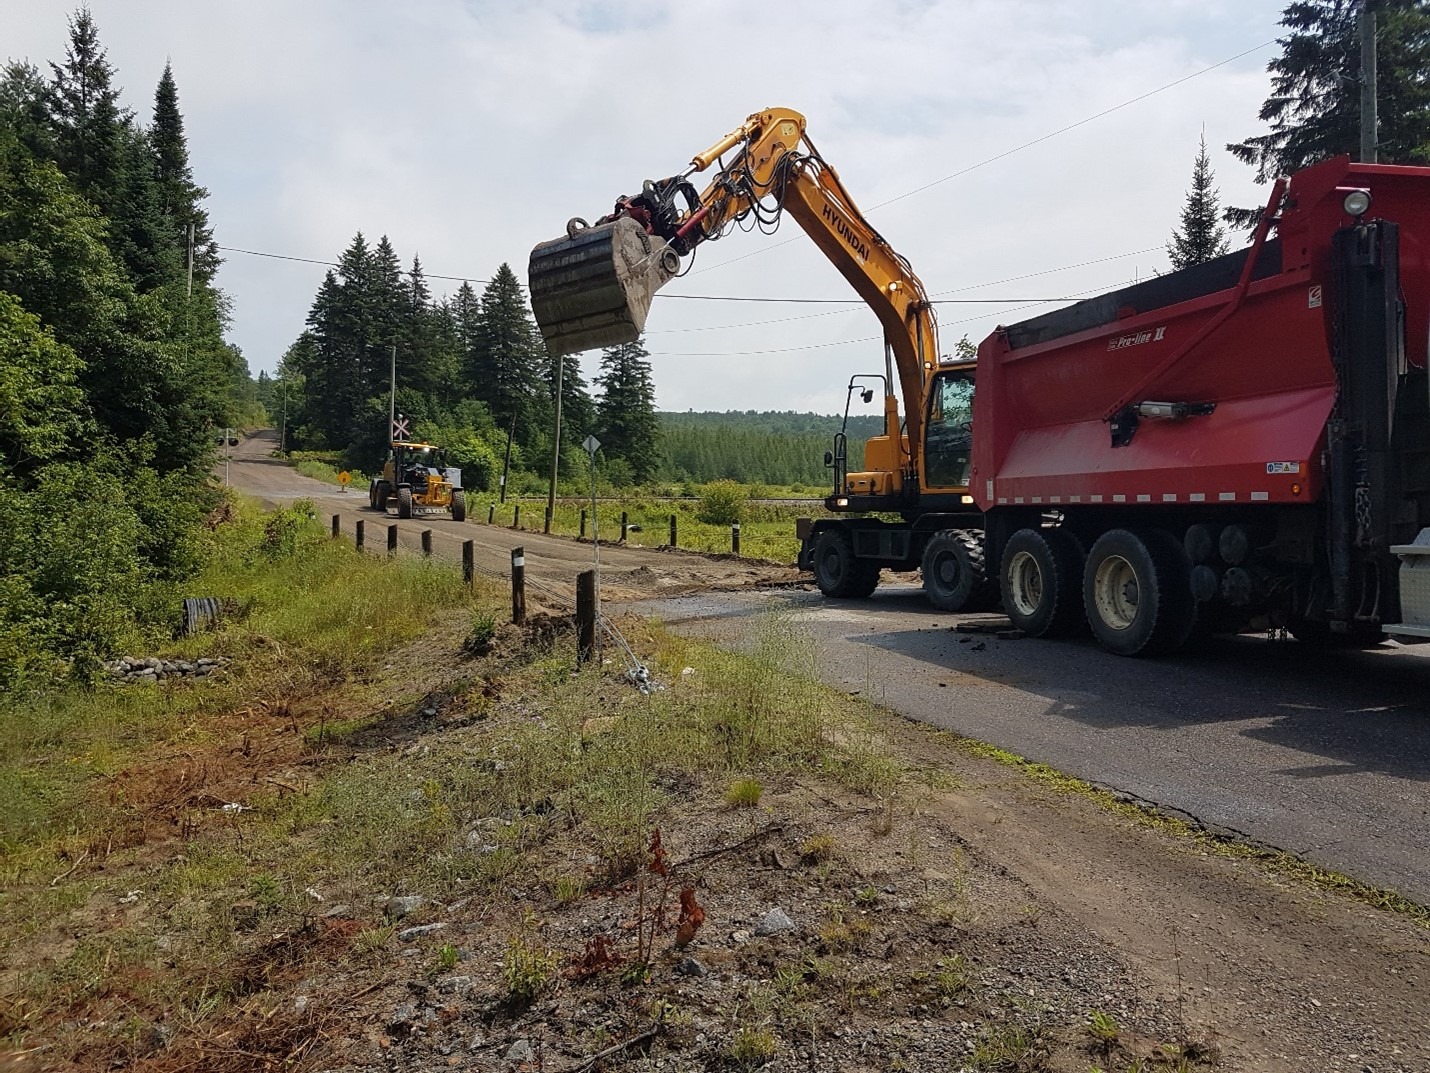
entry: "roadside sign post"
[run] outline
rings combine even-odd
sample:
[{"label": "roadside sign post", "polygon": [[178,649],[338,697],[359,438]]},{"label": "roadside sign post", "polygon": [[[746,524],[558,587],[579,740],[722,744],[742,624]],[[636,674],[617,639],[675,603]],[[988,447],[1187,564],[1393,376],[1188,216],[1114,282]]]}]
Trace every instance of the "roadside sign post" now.
[{"label": "roadside sign post", "polygon": [[[600,615],[599,529],[598,522],[596,487],[595,454],[601,445],[594,435],[588,435],[582,442],[582,447],[588,451],[591,479],[591,511],[594,566],[593,597],[594,618],[598,623]],[[601,643],[599,625],[596,626],[594,641],[596,666],[601,667]]]},{"label": "roadside sign post", "polygon": [[344,470],[339,472],[337,479],[340,486],[341,493],[347,493],[349,484],[351,483],[351,472]]}]

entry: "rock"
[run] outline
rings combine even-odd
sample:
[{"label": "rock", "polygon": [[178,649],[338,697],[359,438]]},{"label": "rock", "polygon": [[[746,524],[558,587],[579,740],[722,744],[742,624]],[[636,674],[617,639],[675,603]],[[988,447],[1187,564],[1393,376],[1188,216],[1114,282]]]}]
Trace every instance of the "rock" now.
[{"label": "rock", "polygon": [[388,1017],[388,1031],[405,1033],[409,1031],[417,1016],[417,1011],[415,1006],[411,1004],[402,1004]]},{"label": "rock", "polygon": [[310,1003],[309,997],[305,995],[297,995],[294,1000],[294,1011],[301,1014],[306,1011]]},{"label": "rock", "polygon": [[405,928],[397,934],[398,941],[407,942],[414,938],[440,930],[448,925],[444,922],[439,922]]},{"label": "rock", "polygon": [[472,985],[472,977],[464,976],[451,976],[440,979],[437,984],[438,991],[445,993],[463,992],[470,989]]},{"label": "rock", "polygon": [[704,965],[694,957],[687,957],[677,964],[675,971],[682,975],[693,977],[704,977],[708,971]]},{"label": "rock", "polygon": [[388,914],[397,920],[414,912],[423,906],[427,900],[422,896],[418,895],[410,895],[406,896],[394,896],[388,900]]},{"label": "rock", "polygon": [[772,907],[760,920],[753,929],[756,936],[771,936],[794,931],[796,927],[794,922],[785,911],[778,907]]},{"label": "rock", "polygon": [[505,1056],[506,1061],[517,1065],[533,1061],[535,1056],[533,1049],[529,1041],[525,1039],[518,1039],[508,1049]]},{"label": "rock", "polygon": [[737,930],[731,934],[731,941],[736,945],[740,945],[748,942],[751,937],[751,933],[746,930]]}]

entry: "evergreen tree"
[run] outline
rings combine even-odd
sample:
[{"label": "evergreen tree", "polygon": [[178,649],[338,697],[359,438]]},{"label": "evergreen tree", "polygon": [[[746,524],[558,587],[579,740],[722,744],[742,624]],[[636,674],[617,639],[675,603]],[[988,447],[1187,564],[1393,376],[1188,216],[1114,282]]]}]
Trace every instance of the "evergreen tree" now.
[{"label": "evergreen tree", "polygon": [[8,129],[25,149],[38,159],[53,159],[55,149],[48,104],[49,89],[39,70],[27,62],[12,61],[6,66],[0,81],[0,129]]},{"label": "evergreen tree", "polygon": [[660,466],[660,423],[655,411],[654,387],[648,353],[640,341],[605,348],[600,365],[601,371],[596,380],[602,391],[597,407],[597,420],[602,448],[608,459],[620,460],[628,465],[636,483],[645,483],[654,478]]},{"label": "evergreen tree", "polygon": [[508,428],[515,419],[516,441],[528,449],[541,443],[545,432],[546,403],[551,394],[546,385],[544,349],[529,310],[523,290],[510,266],[503,262],[483,292],[475,340],[466,371],[467,394],[485,403],[499,427]]},{"label": "evergreen tree", "polygon": [[1174,231],[1167,247],[1173,269],[1177,270],[1207,262],[1228,252],[1229,247],[1224,227],[1220,224],[1219,194],[1214,185],[1214,178],[1203,135],[1194,165],[1191,187],[1187,193],[1178,230]]},{"label": "evergreen tree", "polygon": [[[1261,108],[1260,119],[1271,127],[1269,132],[1226,147],[1237,159],[1255,167],[1260,184],[1338,154],[1357,155],[1359,144],[1360,53],[1358,16],[1365,0],[1297,0],[1284,8],[1280,24],[1291,32],[1279,41],[1283,53],[1269,63],[1273,90]],[[1430,6],[1423,0],[1376,0],[1377,26],[1378,151],[1380,162],[1408,164],[1430,160],[1430,17]],[[1238,227],[1252,226],[1260,210],[1228,208],[1224,218]]]},{"label": "evergreen tree", "polygon": [[151,147],[159,208],[163,216],[165,233],[172,248],[179,253],[181,263],[187,264],[188,230],[191,225],[194,231],[194,277],[196,285],[206,285],[212,280],[220,262],[207,214],[201,204],[209,192],[194,182],[190,164],[182,114],[179,109],[177,88],[170,63],[166,64],[155,93],[152,125],[147,133]]}]

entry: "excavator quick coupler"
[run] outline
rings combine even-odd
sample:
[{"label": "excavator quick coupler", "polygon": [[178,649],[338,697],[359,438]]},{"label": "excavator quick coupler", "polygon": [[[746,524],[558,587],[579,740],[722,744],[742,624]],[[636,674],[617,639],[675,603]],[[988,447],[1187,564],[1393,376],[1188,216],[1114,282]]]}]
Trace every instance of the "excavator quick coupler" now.
[{"label": "excavator quick coupler", "polygon": [[536,245],[529,259],[528,283],[533,313],[552,357],[638,340],[642,332],[655,292],[679,271],[679,256],[662,238],[649,234],[640,222],[626,215],[590,226],[578,218],[568,222],[566,236]]}]

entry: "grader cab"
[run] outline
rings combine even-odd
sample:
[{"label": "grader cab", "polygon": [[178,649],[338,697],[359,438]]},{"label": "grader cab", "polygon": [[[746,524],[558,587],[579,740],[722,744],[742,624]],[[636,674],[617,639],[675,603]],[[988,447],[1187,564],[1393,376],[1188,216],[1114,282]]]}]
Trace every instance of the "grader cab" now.
[{"label": "grader cab", "polygon": [[460,470],[444,466],[439,449],[432,444],[394,440],[380,474],[371,479],[369,491],[370,506],[375,510],[385,512],[395,506],[398,518],[408,519],[417,514],[450,513],[454,521],[465,521],[466,509],[464,493],[460,486]]}]

